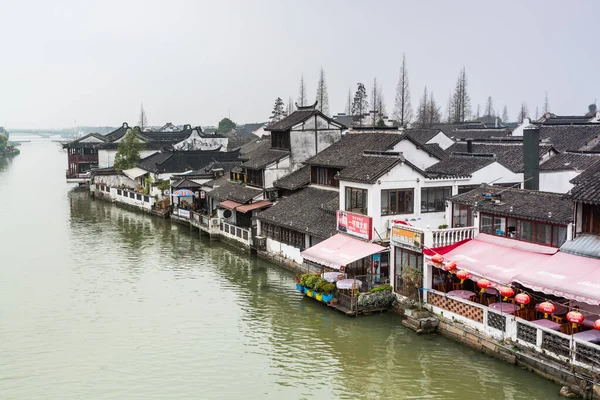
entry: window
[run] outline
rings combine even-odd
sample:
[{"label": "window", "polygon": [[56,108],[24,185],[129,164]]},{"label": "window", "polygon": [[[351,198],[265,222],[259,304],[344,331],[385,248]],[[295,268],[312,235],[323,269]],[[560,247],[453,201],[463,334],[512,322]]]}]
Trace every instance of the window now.
[{"label": "window", "polygon": [[567,228],[563,226],[553,226],[552,233],[553,231],[552,246],[556,247],[560,247],[561,246],[565,243],[567,236]]},{"label": "window", "polygon": [[246,172],[247,176],[246,179],[246,183],[250,185],[263,187],[263,170],[255,170],[247,169]]},{"label": "window", "polygon": [[472,210],[470,206],[466,205],[458,204],[454,203],[453,206],[453,216],[452,227],[462,227],[473,226]]},{"label": "window", "polygon": [[445,199],[451,197],[452,190],[451,187],[439,187],[435,188],[421,188],[421,212],[441,212],[445,211]]},{"label": "window", "polygon": [[142,200],[142,195],[140,194],[136,194],[136,199],[138,200]]},{"label": "window", "polygon": [[582,233],[600,234],[600,205],[582,204]]},{"label": "window", "polygon": [[390,190],[381,190],[381,215],[406,214],[414,212],[414,189],[394,189]]},{"label": "window", "polygon": [[334,178],[338,171],[334,168],[316,167],[311,167],[311,183],[315,184],[335,187],[339,187],[339,180]]},{"label": "window", "polygon": [[294,247],[302,249],[305,247],[304,234],[295,230],[267,223],[262,223],[261,228],[263,233],[266,237]]},{"label": "window", "polygon": [[368,192],[366,189],[362,189],[350,187],[346,187],[346,191],[345,196],[346,196],[345,209],[346,211],[368,215],[368,201],[367,196]]},{"label": "window", "polygon": [[[408,289],[414,289],[414,281],[410,287],[408,282],[405,281],[406,275],[412,272],[412,275],[422,275],[423,269],[423,254],[413,252],[399,247],[395,247],[395,291],[401,293],[406,293]],[[412,276],[411,278],[416,278],[416,276]],[[420,282],[418,282],[420,287]]]},{"label": "window", "polygon": [[540,223],[536,223],[535,232],[535,242],[541,244],[551,246],[551,236],[552,226],[548,224]]},{"label": "window", "polygon": [[567,227],[540,222],[536,222],[501,216],[496,216],[485,214],[480,214],[480,232],[490,234],[526,241],[548,246],[559,247],[566,241],[567,231]]},{"label": "window", "polygon": [[517,220],[517,239],[533,242],[534,236],[534,226],[533,222],[524,220]]},{"label": "window", "polygon": [[481,215],[480,230],[483,234],[484,233],[501,236],[506,236],[506,218],[502,217],[486,215]]},{"label": "window", "polygon": [[271,147],[273,148],[286,150],[290,150],[291,146],[290,145],[290,133],[291,132],[288,131],[284,132],[271,132]]}]

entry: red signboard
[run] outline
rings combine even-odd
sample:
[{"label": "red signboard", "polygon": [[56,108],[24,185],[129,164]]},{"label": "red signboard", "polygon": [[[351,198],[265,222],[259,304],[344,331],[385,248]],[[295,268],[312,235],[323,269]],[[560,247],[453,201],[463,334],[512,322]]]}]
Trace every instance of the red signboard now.
[{"label": "red signboard", "polygon": [[348,234],[359,237],[364,239],[371,240],[372,236],[372,218],[368,216],[353,213],[339,210],[337,212],[337,230],[348,233]]}]

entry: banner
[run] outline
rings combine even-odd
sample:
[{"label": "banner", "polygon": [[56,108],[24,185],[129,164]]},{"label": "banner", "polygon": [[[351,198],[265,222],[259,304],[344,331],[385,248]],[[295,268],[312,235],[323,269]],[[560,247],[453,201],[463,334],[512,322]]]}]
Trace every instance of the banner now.
[{"label": "banner", "polygon": [[339,210],[337,212],[337,231],[345,232],[351,235],[365,239],[370,240],[372,239],[372,218],[368,216],[353,213]]},{"label": "banner", "polygon": [[190,218],[190,212],[189,210],[179,209],[178,212],[179,216],[186,218]]},{"label": "banner", "polygon": [[423,232],[416,228],[404,225],[393,225],[391,231],[391,243],[395,246],[405,248],[411,250],[420,252],[422,251],[424,235]]}]

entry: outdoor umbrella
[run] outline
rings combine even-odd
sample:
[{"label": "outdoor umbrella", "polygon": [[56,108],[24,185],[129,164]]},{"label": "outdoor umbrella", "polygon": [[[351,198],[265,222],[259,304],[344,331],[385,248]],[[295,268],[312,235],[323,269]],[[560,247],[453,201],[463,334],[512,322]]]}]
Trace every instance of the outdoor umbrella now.
[{"label": "outdoor umbrella", "polygon": [[185,197],[194,196],[194,192],[191,191],[187,189],[181,189],[174,192],[173,195],[179,197]]}]

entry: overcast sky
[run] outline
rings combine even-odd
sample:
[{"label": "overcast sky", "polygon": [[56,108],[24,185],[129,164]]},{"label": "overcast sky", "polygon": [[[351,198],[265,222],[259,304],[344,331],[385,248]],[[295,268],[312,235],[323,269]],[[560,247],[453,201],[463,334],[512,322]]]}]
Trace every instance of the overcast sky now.
[{"label": "overcast sky", "polygon": [[319,68],[325,68],[331,111],[343,113],[349,87],[355,90],[357,82],[364,82],[370,91],[375,76],[383,86],[389,114],[391,110],[403,51],[407,55],[413,106],[417,104],[426,84],[444,108],[460,69],[465,65],[473,110],[491,94],[496,109],[507,105],[510,117],[515,119],[520,103],[525,101],[533,115],[548,91],[551,111],[563,114],[582,114],[598,95],[596,22],[600,4],[596,1],[400,1],[246,0],[176,1],[78,1],[0,1],[0,127],[58,128],[79,125],[118,125],[124,121],[137,124],[140,106],[143,101],[151,126],[168,122],[210,125],[229,115],[237,123],[267,121],[276,97],[297,99],[300,76],[304,73],[310,100],[314,99]]}]

